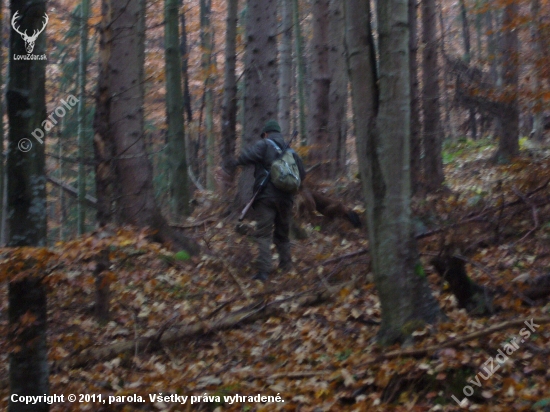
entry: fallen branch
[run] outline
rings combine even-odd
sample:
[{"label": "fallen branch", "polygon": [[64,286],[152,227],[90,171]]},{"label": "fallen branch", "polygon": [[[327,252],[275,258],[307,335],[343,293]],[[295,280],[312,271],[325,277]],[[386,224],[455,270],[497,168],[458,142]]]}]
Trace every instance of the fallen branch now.
[{"label": "fallen branch", "polygon": [[[51,176],[46,176],[48,181],[64,190],[69,195],[74,198],[78,198],[78,190],[72,186],[56,178]],[[95,208],[97,207],[97,199],[91,195],[85,194],[85,203],[89,206]]]},{"label": "fallen branch", "polygon": [[[424,356],[432,352],[445,348],[454,347],[471,340],[489,335],[495,332],[525,325],[526,320],[515,320],[502,323],[486,329],[468,334],[436,345],[432,345],[424,348],[413,349],[397,350],[385,353],[371,359],[358,366],[366,366],[382,362],[386,360],[402,357],[411,356],[411,357]],[[279,379],[283,378],[290,379],[299,379],[318,376],[328,376],[333,375],[334,380],[341,375],[334,375],[337,370],[317,370],[315,371],[291,371],[259,376],[259,378],[274,379]],[[550,317],[533,318],[534,325],[541,325],[550,323]],[[355,377],[360,377],[366,375],[370,369],[366,369],[352,372]]]},{"label": "fallen branch", "polygon": [[[485,209],[480,213],[474,215],[470,215],[467,217],[457,222],[444,227],[437,228],[429,231],[418,234],[414,237],[418,240],[440,233],[444,231],[473,221],[479,220],[480,218],[493,213],[498,210],[502,210],[509,207],[516,206],[524,201],[521,199],[516,200],[508,202],[501,205]],[[527,199],[534,194],[542,190],[548,186],[550,182],[550,178],[547,181],[523,196]]]},{"label": "fallen branch", "polygon": [[[316,288],[284,299],[277,300],[267,303],[261,301],[249,306],[247,310],[242,310],[231,313],[225,317],[213,322],[199,322],[189,325],[175,325],[164,331],[157,341],[158,335],[151,337],[142,337],[137,340],[119,342],[100,347],[91,347],[83,350],[77,354],[67,357],[56,362],[52,366],[51,371],[81,367],[89,363],[104,361],[124,353],[131,353],[137,345],[142,348],[151,347],[176,342],[183,339],[206,334],[234,327],[244,322],[251,322],[263,318],[271,316],[276,313],[278,307],[283,303],[290,300],[298,300],[300,306],[308,306],[333,296],[323,288]],[[355,285],[355,279],[335,287],[332,291]]]},{"label": "fallen branch", "polygon": [[[385,353],[362,364],[363,366],[377,363],[384,360],[392,359],[406,356],[410,356],[414,357],[419,356],[424,356],[430,353],[446,348],[454,347],[466,342],[479,338],[484,337],[496,332],[524,325],[531,320],[515,320],[501,323],[483,330],[478,331],[459,337],[458,337],[436,345],[432,345],[424,348],[397,350]],[[541,325],[550,323],[550,317],[542,317],[533,319],[534,324]]]},{"label": "fallen branch", "polygon": [[209,223],[219,220],[213,217],[209,217],[207,218],[202,220],[191,224],[186,225],[170,224],[171,227],[181,229],[188,229],[198,227],[206,224]]}]

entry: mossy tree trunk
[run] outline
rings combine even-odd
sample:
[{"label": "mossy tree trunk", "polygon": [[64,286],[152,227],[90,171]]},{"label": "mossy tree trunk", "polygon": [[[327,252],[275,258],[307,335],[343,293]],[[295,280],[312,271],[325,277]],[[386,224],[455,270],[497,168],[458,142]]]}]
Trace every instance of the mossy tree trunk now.
[{"label": "mossy tree trunk", "polygon": [[440,312],[436,301],[432,294],[419,261],[412,225],[410,203],[410,95],[408,5],[407,0],[390,0],[378,3],[380,50],[379,77],[376,70],[373,36],[366,22],[370,22],[369,3],[365,0],[346,0],[347,34],[346,38],[358,156],[364,195],[368,199],[366,215],[369,237],[369,250],[372,256],[374,277],[382,308],[382,322],[378,335],[380,343],[387,344],[405,340],[412,331],[410,325],[423,322],[434,323]]}]

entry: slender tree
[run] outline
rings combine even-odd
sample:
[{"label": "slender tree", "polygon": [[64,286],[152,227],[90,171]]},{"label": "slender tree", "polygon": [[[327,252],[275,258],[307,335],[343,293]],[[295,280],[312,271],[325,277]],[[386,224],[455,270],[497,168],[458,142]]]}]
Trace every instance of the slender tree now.
[{"label": "slender tree", "polygon": [[411,112],[411,129],[410,133],[411,139],[411,186],[413,194],[418,191],[422,174],[422,163],[421,158],[422,146],[421,133],[420,110],[419,93],[418,70],[417,56],[418,44],[418,19],[417,17],[418,13],[417,0],[408,0],[409,25],[410,29],[409,44],[409,52],[410,90],[411,102],[410,106]]},{"label": "slender tree", "polygon": [[299,131],[302,144],[305,144],[307,140],[305,98],[305,66],[303,54],[303,41],[300,22],[300,14],[298,0],[292,0],[293,10],[294,41],[295,47],[295,54],[296,64],[295,64],[297,75],[296,74],[297,97],[299,113],[298,117]]},{"label": "slender tree", "polygon": [[211,0],[200,0],[201,41],[202,55],[201,67],[204,80],[204,98],[205,128],[206,142],[205,146],[206,156],[206,188],[213,191],[215,187],[214,173],[215,161],[215,157],[214,114],[214,98],[213,94],[215,61],[212,57],[213,47],[213,28],[211,22],[211,9],[212,7]]},{"label": "slender tree", "polygon": [[85,203],[86,189],[86,179],[84,159],[87,140],[86,137],[87,132],[86,121],[86,82],[87,60],[88,27],[89,7],[90,7],[89,0],[82,0],[80,12],[80,25],[79,29],[80,39],[79,62],[78,85],[79,85],[78,118],[78,155],[79,159],[78,168],[78,188],[77,221],[77,228],[78,234],[83,234],[85,230],[86,207]]},{"label": "slender tree", "polygon": [[[466,64],[469,64],[472,56],[469,23],[468,15],[465,0],[459,0],[460,7],[462,24],[462,29],[464,44],[464,53],[463,57]],[[471,135],[474,140],[477,139],[477,134],[476,115],[475,108],[469,108],[469,119]]]},{"label": "slender tree", "polygon": [[347,110],[348,90],[348,80],[346,62],[344,54],[345,20],[344,21],[343,3],[339,0],[329,0],[329,22],[328,29],[330,34],[328,41],[329,50],[328,61],[330,82],[329,91],[329,103],[328,126],[327,125],[328,137],[327,158],[330,162],[330,166],[327,171],[330,177],[335,178],[345,173],[346,165]]},{"label": "slender tree", "polygon": [[[267,0],[260,2],[253,0],[248,0],[247,5],[245,30],[246,34],[245,54],[244,119],[242,142],[243,147],[251,144],[260,138],[261,129],[267,120],[277,119],[277,81],[278,77],[277,58],[277,0]],[[245,205],[252,196],[253,176],[252,167],[248,167],[241,174],[238,187],[237,208]]]},{"label": "slender tree", "polygon": [[[190,122],[192,121],[192,116],[191,97],[189,89],[188,62],[187,30],[186,25],[185,12],[185,8],[180,5],[181,9],[180,17],[181,35],[180,47],[181,63],[182,61],[181,67],[183,83],[183,103],[185,110],[187,114],[187,121]],[[179,1],[182,3],[182,0]],[[188,154],[188,150],[186,153]]]},{"label": "slender tree", "polygon": [[282,36],[279,45],[279,97],[278,118],[281,128],[283,136],[287,136],[290,131],[290,103],[292,79],[292,7],[291,0],[280,0],[280,6],[282,21]]},{"label": "slender tree", "polygon": [[[9,124],[7,168],[7,247],[39,246],[46,246],[47,232],[46,183],[44,142],[35,141],[31,134],[46,117],[45,90],[45,60],[25,60],[13,59],[13,55],[27,55],[22,35],[10,29],[9,50],[10,57],[6,98]],[[46,331],[47,327],[47,298],[45,286],[42,282],[43,273],[21,275],[15,280],[10,281],[8,290],[10,335],[13,347],[9,355],[9,369],[10,393],[22,396],[38,396],[49,393]],[[46,0],[10,0],[12,22],[30,32],[41,30],[45,26]],[[12,401],[10,396],[9,412],[44,412],[49,410],[48,403],[29,404]],[[42,32],[36,40],[33,52],[39,55],[46,53],[46,35]],[[29,272],[33,268],[31,263],[26,262],[25,267]]]},{"label": "slender tree", "polygon": [[346,0],[347,49],[358,156],[364,195],[368,199],[366,212],[369,238],[369,249],[371,253],[376,286],[380,299],[382,311],[382,322],[378,336],[381,343],[386,344],[404,340],[414,328],[409,327],[418,322],[435,322],[439,313],[437,302],[433,297],[420,264],[411,222],[410,199],[410,99],[408,5],[407,0],[389,0],[378,3],[379,45],[380,57],[379,64],[380,76],[377,77],[373,38],[369,25],[370,20],[369,3],[365,0]]},{"label": "slender tree", "polygon": [[236,135],[237,99],[236,59],[236,44],[238,13],[238,0],[228,0],[226,24],[225,51],[225,58],[224,91],[222,109],[222,136],[221,157],[224,170],[230,171],[229,162],[235,155]]},{"label": "slender tree", "polygon": [[502,38],[501,49],[504,92],[503,99],[506,107],[501,116],[502,129],[497,152],[494,159],[499,163],[508,163],[519,152],[519,109],[518,105],[519,57],[519,43],[515,20],[518,14],[518,6],[516,2],[507,2],[503,12],[502,29],[503,33]]},{"label": "slender tree", "polygon": [[439,190],[444,181],[441,146],[443,137],[440,114],[439,68],[438,63],[436,19],[437,17],[435,0],[422,0],[422,37],[423,49],[422,58],[423,62],[422,75],[423,138],[424,156],[424,173],[427,189],[431,191]]},{"label": "slender tree", "polygon": [[166,83],[166,106],[168,129],[168,143],[169,147],[168,158],[170,173],[171,210],[175,216],[186,216],[189,212],[189,199],[190,201],[186,152],[185,135],[181,61],[179,42],[178,17],[178,0],[165,0],[165,61]]},{"label": "slender tree", "polygon": [[[4,212],[5,188],[5,170],[4,155],[0,159],[0,245],[4,245],[5,238],[4,225],[5,216]],[[3,152],[5,135],[4,126],[4,107],[3,100],[4,102],[3,94],[0,92],[0,146]],[[0,0],[0,33],[3,33],[3,25],[2,23],[4,14],[3,11],[3,1]],[[3,49],[0,47],[0,67],[2,69],[4,60],[3,57]],[[3,85],[3,78],[2,71],[0,68],[0,85]]]},{"label": "slender tree", "polygon": [[532,111],[533,115],[533,127],[531,133],[532,138],[536,141],[541,141],[543,138],[543,101],[541,98],[540,88],[541,84],[541,71],[544,66],[544,49],[541,31],[544,26],[541,15],[541,9],[540,0],[531,0],[531,14],[533,21],[531,29],[531,42],[534,56],[534,63],[533,90],[536,96],[534,100]]},{"label": "slender tree", "polygon": [[319,170],[321,175],[327,176],[329,167],[328,160],[328,149],[330,145],[330,139],[328,131],[330,78],[328,52],[329,0],[315,0],[312,4],[312,36],[311,45],[312,49],[310,65],[311,69],[312,81],[310,93],[310,102],[308,116],[308,145],[311,146],[309,154],[310,160],[313,164],[318,163],[320,166]]},{"label": "slender tree", "polygon": [[[143,87],[145,18],[145,2],[141,0],[117,0],[113,3],[105,0],[102,5],[102,24],[100,28],[100,46],[101,54],[95,128],[96,170],[96,183],[100,223],[104,224],[116,219],[116,222],[151,228],[155,232],[154,239],[171,244],[176,247],[185,249],[192,253],[198,252],[198,246],[191,240],[174,232],[160,213],[155,200],[152,181],[152,167],[146,152],[143,125],[144,120],[143,111],[144,92]],[[105,190],[105,177],[116,176],[107,181],[109,190]]]}]

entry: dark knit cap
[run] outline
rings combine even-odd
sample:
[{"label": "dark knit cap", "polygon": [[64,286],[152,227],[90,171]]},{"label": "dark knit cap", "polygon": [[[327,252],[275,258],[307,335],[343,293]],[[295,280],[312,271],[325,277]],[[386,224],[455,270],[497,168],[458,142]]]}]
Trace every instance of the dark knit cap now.
[{"label": "dark knit cap", "polygon": [[262,133],[276,132],[281,133],[281,129],[279,123],[275,120],[270,120],[266,122],[264,128],[262,129]]}]

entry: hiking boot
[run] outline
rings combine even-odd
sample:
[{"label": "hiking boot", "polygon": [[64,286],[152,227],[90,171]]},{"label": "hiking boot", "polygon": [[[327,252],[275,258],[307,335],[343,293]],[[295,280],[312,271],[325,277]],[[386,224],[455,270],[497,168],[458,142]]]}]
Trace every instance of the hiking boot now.
[{"label": "hiking boot", "polygon": [[259,272],[251,279],[256,280],[258,280],[262,282],[265,282],[267,279],[268,278],[268,274],[265,272]]},{"label": "hiking boot", "polygon": [[278,270],[283,273],[285,273],[290,272],[290,271],[292,268],[292,262],[288,261],[284,261],[286,262],[280,262],[278,266]]}]

